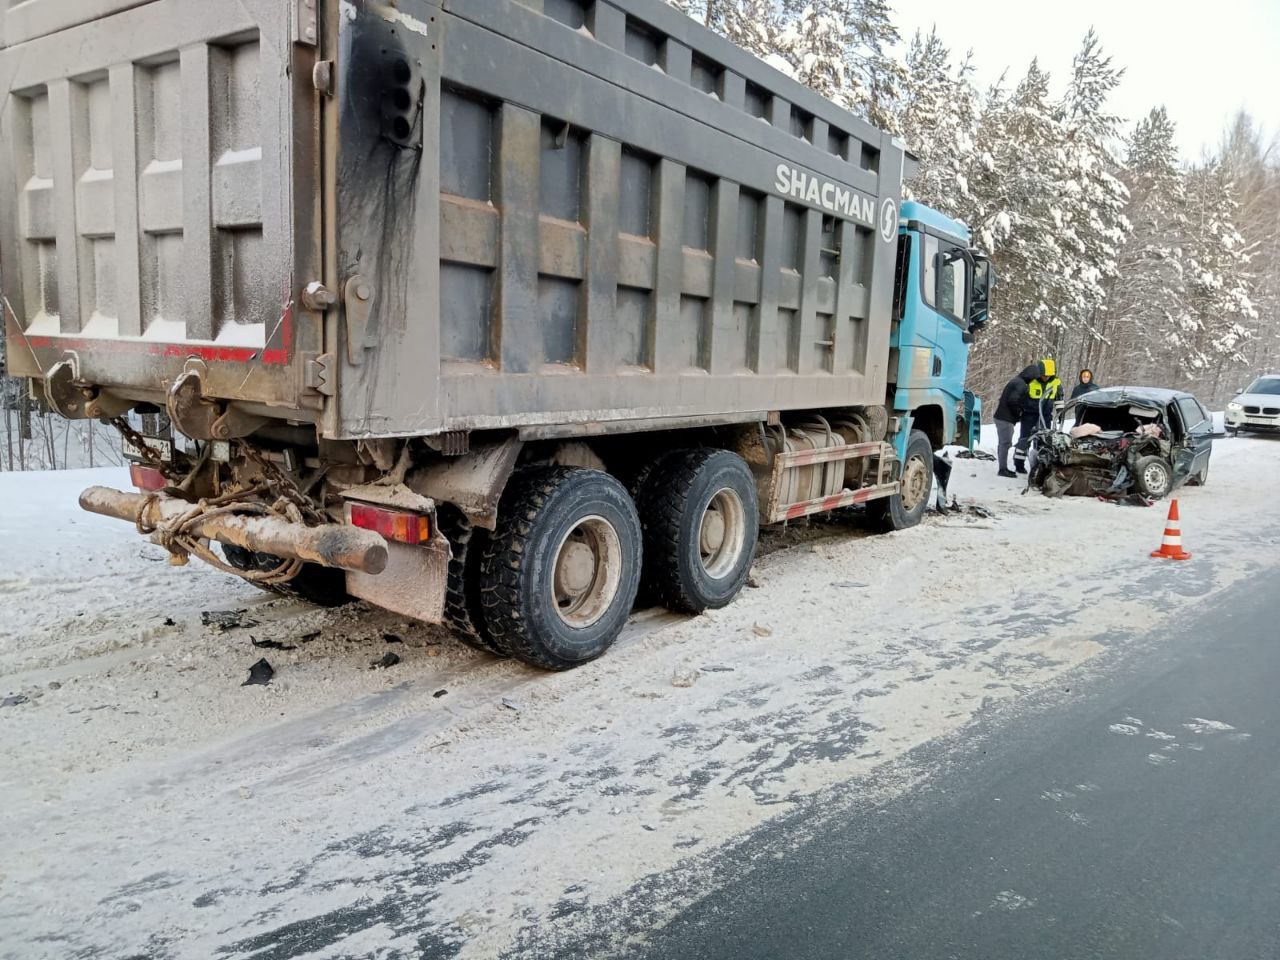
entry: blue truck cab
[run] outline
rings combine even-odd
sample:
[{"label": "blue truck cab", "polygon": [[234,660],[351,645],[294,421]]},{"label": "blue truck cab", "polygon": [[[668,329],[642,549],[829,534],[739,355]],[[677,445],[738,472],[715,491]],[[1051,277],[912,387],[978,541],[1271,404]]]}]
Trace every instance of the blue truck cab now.
[{"label": "blue truck cab", "polygon": [[980,399],[965,387],[967,364],[974,334],[986,323],[994,278],[988,258],[973,247],[969,227],[913,200],[901,203],[889,365],[889,405],[898,428],[892,437],[899,459],[905,459],[908,439],[913,428],[925,432],[935,450],[952,443],[970,447],[978,441],[981,421]]}]

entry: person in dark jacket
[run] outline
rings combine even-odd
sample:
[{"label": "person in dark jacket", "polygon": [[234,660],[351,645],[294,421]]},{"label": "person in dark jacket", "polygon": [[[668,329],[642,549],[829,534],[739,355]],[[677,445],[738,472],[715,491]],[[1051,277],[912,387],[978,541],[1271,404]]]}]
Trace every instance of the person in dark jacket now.
[{"label": "person in dark jacket", "polygon": [[1038,362],[1029,365],[1007,383],[1002,392],[994,417],[998,440],[998,475],[1002,477],[1015,477],[1016,475],[1009,467],[1009,453],[1013,446],[1013,435],[1016,426],[1022,421],[1030,384],[1044,373],[1042,365]]},{"label": "person in dark jacket", "polygon": [[1073,400],[1100,388],[1094,381],[1093,375],[1090,369],[1086,368],[1079,371],[1078,380],[1077,384],[1073,389],[1069,399]]},{"label": "person in dark jacket", "polygon": [[1014,452],[1015,471],[1020,474],[1028,472],[1026,462],[1032,437],[1039,430],[1052,427],[1055,406],[1062,393],[1062,384],[1056,373],[1056,362],[1051,358],[1046,358],[1039,363],[1040,375],[1028,384],[1027,400],[1024,404],[1018,440]]}]

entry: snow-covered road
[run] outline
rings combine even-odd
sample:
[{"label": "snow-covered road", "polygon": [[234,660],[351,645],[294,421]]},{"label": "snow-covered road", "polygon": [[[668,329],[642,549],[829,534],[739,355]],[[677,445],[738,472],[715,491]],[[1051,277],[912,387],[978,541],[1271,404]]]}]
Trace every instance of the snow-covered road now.
[{"label": "snow-covered road", "polygon": [[[911,759],[914,746],[964,736],[970,724],[1070,694],[1117,656],[1139,656],[1131,637],[1178,622],[1206,597],[1280,561],[1280,514],[1274,499],[1280,441],[1220,440],[1209,486],[1180,490],[1184,539],[1194,558],[1180,565],[1147,559],[1163,528],[1164,504],[1148,510],[1080,499],[1049,501],[995,477],[992,462],[957,461],[952,492],[994,510],[995,518],[932,515],[920,529],[875,538],[841,521],[769,536],[749,589],[731,608],[693,619],[642,611],[605,659],[555,676],[473,653],[443,632],[360,606],[325,612],[274,599],[197,564],[175,570],[127,524],[79,513],[74,496],[90,483],[128,484],[120,471],[0,475],[0,689],[0,767],[5,805],[0,831],[0,957],[232,957],[556,956],[604,926],[634,937],[626,916],[605,924],[610,904],[626,912],[643,885],[647,927],[716,885],[711,852],[745,840],[752,828],[836,788],[872,800],[926,784],[932,769]],[[203,625],[204,610],[246,610],[238,629]],[[271,685],[240,685],[261,656],[276,669]],[[677,864],[681,882],[654,887]],[[401,660],[388,668],[371,666],[390,651]]]}]

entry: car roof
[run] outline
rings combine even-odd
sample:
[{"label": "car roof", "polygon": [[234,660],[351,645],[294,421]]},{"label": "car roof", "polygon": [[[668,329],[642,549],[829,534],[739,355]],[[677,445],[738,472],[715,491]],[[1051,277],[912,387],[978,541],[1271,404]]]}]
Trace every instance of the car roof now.
[{"label": "car roof", "polygon": [[1194,399],[1194,395],[1186,391],[1158,387],[1140,386],[1113,386],[1099,389],[1083,396],[1079,399],[1086,403],[1118,403],[1126,401],[1144,402],[1163,405],[1180,398],[1190,398]]}]

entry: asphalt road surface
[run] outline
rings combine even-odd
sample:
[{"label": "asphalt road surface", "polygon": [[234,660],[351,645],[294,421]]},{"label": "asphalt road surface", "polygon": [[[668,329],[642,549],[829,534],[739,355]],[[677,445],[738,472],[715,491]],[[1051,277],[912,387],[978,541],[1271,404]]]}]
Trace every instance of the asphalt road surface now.
[{"label": "asphalt road surface", "polygon": [[1168,636],[1134,638],[1104,671],[1089,671],[1092,688],[1001,722],[997,737],[968,730],[969,745],[950,752],[937,777],[881,807],[820,805],[760,831],[717,867],[730,880],[657,931],[642,935],[631,956],[651,958],[875,958],[984,958],[1124,958],[1128,960],[1247,960],[1280,957],[1280,695],[1280,568],[1239,583]]}]

